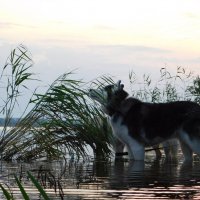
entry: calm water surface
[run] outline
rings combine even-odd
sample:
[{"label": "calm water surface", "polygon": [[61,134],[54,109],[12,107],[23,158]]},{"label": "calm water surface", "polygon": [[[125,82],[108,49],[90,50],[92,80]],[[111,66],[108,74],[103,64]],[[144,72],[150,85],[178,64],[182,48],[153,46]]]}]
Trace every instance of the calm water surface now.
[{"label": "calm water surface", "polygon": [[[183,164],[182,154],[178,156],[178,161],[167,161],[163,158],[158,161],[154,160],[154,155],[150,154],[146,156],[145,162],[134,162],[120,161],[116,162],[112,161],[107,162],[90,160],[80,161],[66,160],[49,162],[19,163],[8,163],[2,162],[1,166],[0,183],[7,183],[12,191],[16,199],[21,199],[20,193],[17,188],[13,180],[13,173],[17,174],[21,179],[28,193],[31,194],[32,199],[40,199],[36,189],[33,186],[27,178],[26,173],[27,170],[31,171],[40,181],[43,186],[50,195],[52,199],[61,199],[60,195],[62,192],[62,198],[69,200],[108,199],[112,200],[117,199],[200,199],[200,162],[197,157],[192,164]],[[3,199],[2,193],[0,199]]]}]

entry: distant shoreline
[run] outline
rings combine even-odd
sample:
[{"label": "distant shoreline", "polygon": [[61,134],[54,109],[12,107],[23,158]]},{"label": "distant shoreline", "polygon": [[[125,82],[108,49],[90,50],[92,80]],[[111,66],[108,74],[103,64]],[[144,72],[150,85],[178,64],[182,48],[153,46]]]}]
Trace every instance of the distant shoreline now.
[{"label": "distant shoreline", "polygon": [[[16,125],[17,123],[21,118],[11,118],[9,123],[6,125],[12,127]],[[5,118],[0,118],[0,127],[3,127],[4,126],[6,121],[5,122]]]}]

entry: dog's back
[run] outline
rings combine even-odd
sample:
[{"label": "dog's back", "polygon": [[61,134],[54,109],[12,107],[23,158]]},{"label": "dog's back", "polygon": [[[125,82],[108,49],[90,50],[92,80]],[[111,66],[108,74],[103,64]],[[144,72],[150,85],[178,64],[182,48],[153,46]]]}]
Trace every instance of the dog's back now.
[{"label": "dog's back", "polygon": [[[167,139],[174,135],[178,129],[182,128],[187,121],[193,118],[200,119],[200,106],[195,103],[187,101],[180,101],[168,103],[160,103],[156,104],[152,103],[144,103],[131,98],[128,101],[130,106],[130,102],[132,99],[132,105],[129,110],[123,118],[123,122],[128,128],[131,135],[147,145],[153,145],[158,142],[154,140],[160,137],[161,141]],[[115,115],[120,115],[119,113]]]}]

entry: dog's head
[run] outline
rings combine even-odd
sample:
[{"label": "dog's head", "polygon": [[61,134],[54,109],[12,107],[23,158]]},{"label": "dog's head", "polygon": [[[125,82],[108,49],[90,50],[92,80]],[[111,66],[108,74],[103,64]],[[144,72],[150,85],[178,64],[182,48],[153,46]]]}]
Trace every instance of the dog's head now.
[{"label": "dog's head", "polygon": [[108,114],[112,112],[111,111],[113,112],[118,109],[121,103],[128,95],[128,94],[124,89],[123,90],[124,86],[119,79],[119,81],[116,84],[108,85],[104,87],[97,89],[90,89],[89,92],[89,97],[98,102],[102,105],[103,110]]}]

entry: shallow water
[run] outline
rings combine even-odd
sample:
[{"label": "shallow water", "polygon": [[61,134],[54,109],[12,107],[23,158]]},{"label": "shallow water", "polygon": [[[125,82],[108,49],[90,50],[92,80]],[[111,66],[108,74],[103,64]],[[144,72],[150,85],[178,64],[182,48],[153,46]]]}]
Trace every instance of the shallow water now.
[{"label": "shallow water", "polygon": [[[43,161],[31,163],[1,163],[1,167],[0,182],[8,183],[16,198],[20,199],[20,193],[16,187],[13,180],[13,173],[17,174],[22,180],[28,193],[31,194],[32,199],[39,199],[37,192],[33,186],[27,178],[26,173],[27,170],[31,171],[40,182],[53,199],[61,199],[59,195],[59,190],[62,195],[63,199],[71,200],[102,199],[185,199],[200,199],[200,162],[197,158],[192,164],[184,164],[183,162],[182,155],[179,155],[177,161],[167,161],[163,158],[158,161],[154,160],[154,155],[150,154],[146,156],[145,162],[136,162],[121,161],[115,162],[111,160],[109,162],[89,160],[81,161],[70,160],[64,161],[65,160],[49,162]],[[61,185],[60,190],[59,189],[59,185]]]}]

